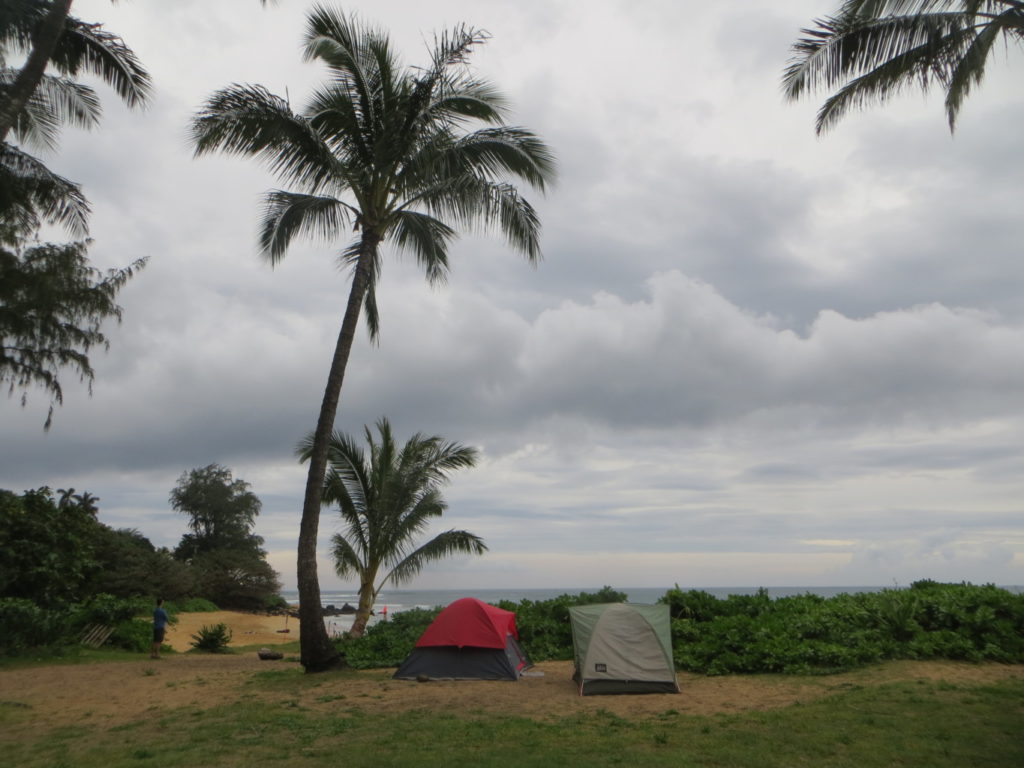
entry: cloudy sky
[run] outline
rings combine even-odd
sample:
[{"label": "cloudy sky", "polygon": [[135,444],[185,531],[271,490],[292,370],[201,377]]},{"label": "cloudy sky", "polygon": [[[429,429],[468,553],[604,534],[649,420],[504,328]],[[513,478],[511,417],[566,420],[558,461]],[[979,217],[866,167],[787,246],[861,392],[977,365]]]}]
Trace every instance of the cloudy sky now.
[{"label": "cloudy sky", "polygon": [[[431,566],[412,587],[493,587],[905,585],[918,578],[1024,585],[1024,222],[1016,209],[1024,176],[1017,161],[1024,111],[1019,50],[997,55],[983,87],[966,103],[955,138],[949,135],[939,93],[927,99],[916,92],[849,118],[821,140],[812,131],[817,102],[785,104],[779,78],[799,29],[838,6],[838,0],[724,0],[708,3],[535,0],[407,0],[343,5],[389,30],[408,64],[421,62],[434,32],[463,21],[493,35],[473,61],[512,99],[515,121],[543,135],[560,158],[560,182],[538,205],[544,221],[544,261],[534,270],[496,238],[467,236],[454,247],[448,286],[431,289],[409,260],[389,250],[379,293],[383,332],[377,348],[361,332],[349,366],[337,427],[352,432],[386,414],[403,438],[419,430],[479,447],[480,466],[454,477],[442,526],[467,528],[486,538],[489,554]],[[0,400],[0,487],[18,491],[43,485],[87,490],[101,497],[101,520],[116,527],[136,527],[158,545],[174,546],[186,528],[166,499],[181,472],[217,461],[248,482],[265,504],[257,526],[287,589],[294,586],[294,553],[304,477],[293,448],[314,423],[348,288],[335,256],[342,243],[299,242],[275,270],[259,260],[254,243],[260,198],[276,181],[254,162],[221,156],[193,160],[185,133],[190,116],[210,92],[234,82],[260,83],[300,105],[326,72],[301,60],[300,43],[308,0],[286,0],[263,10],[256,1],[76,0],[73,13],[123,36],[153,75],[156,96],[146,113],[129,113],[103,88],[105,119],[97,132],[66,131],[50,166],[82,184],[93,205],[91,257],[105,269],[147,254],[151,263],[123,290],[124,323],[110,328],[111,351],[93,355],[97,378],[91,399],[71,378],[49,434],[42,431],[48,400],[42,392]],[[321,573],[324,588],[341,587],[325,555]],[[339,525],[326,509],[321,522],[321,545]]]}]

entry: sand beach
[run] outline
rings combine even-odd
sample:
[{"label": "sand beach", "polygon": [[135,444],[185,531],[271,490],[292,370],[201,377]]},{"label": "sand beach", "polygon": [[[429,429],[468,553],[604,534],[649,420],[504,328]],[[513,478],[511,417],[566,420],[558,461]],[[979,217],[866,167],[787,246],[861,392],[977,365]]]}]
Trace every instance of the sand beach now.
[{"label": "sand beach", "polygon": [[255,645],[272,645],[291,642],[299,640],[299,620],[291,617],[231,611],[215,611],[216,612],[181,613],[177,615],[177,623],[169,626],[165,641],[169,645],[176,651],[183,652],[191,650],[192,637],[204,626],[210,626],[223,623],[232,631],[231,647],[237,647]]}]

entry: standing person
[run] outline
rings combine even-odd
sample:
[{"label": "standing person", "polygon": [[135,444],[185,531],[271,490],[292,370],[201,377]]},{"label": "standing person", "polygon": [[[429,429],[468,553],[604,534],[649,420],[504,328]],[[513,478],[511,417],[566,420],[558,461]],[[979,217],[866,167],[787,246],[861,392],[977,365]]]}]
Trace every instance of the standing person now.
[{"label": "standing person", "polygon": [[153,640],[150,657],[154,659],[160,658],[160,648],[163,642],[168,621],[168,615],[162,606],[164,602],[163,598],[157,598],[156,605],[153,616]]}]

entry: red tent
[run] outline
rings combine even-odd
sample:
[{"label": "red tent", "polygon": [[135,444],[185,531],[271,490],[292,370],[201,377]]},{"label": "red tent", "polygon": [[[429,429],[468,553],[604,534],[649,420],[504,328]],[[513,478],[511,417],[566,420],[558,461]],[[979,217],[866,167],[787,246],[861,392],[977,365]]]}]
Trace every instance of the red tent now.
[{"label": "red tent", "polygon": [[500,679],[515,680],[532,665],[519,645],[514,613],[500,609],[474,598],[463,598],[452,603],[439,614],[417,641],[416,646],[393,676],[400,679]]},{"label": "red tent", "polygon": [[496,607],[471,597],[466,597],[452,603],[440,613],[416,643],[416,647],[443,646],[495,648],[505,649],[507,634],[518,639],[514,613]]}]

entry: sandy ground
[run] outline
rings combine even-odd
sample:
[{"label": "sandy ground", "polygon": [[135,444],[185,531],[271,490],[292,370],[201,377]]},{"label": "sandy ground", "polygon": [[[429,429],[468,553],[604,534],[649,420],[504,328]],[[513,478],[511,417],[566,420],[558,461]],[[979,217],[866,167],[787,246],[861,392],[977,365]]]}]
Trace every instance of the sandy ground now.
[{"label": "sandy ground", "polygon": [[[151,717],[167,710],[190,706],[199,710],[245,700],[288,701],[317,711],[339,711],[355,707],[367,713],[400,713],[414,710],[517,715],[544,721],[602,710],[633,719],[655,717],[669,711],[699,715],[773,709],[810,701],[856,686],[868,686],[903,680],[945,681],[953,685],[979,685],[1010,679],[1024,680],[1024,665],[972,664],[952,662],[895,662],[840,675],[808,677],[766,675],[711,677],[679,673],[680,695],[578,697],[570,662],[541,662],[534,671],[541,674],[514,682],[392,681],[393,670],[351,671],[302,676],[295,661],[261,661],[252,650],[233,654],[171,654],[156,662],[143,656],[126,662],[41,667],[0,671],[0,704],[31,709],[33,727],[52,727],[73,722],[110,726]],[[297,633],[277,634],[283,618],[226,613],[183,615],[172,638],[173,643],[205,624],[225,621],[236,632],[236,645],[268,644],[294,638]],[[271,669],[295,673],[294,683],[284,681],[269,687],[252,683],[254,675]]]},{"label": "sandy ground", "polygon": [[255,645],[270,645],[291,642],[299,639],[299,623],[297,619],[280,616],[272,616],[226,611],[178,614],[178,623],[169,626],[165,642],[177,651],[182,652],[191,650],[192,637],[204,626],[211,626],[221,623],[226,624],[232,632],[231,647]]}]

